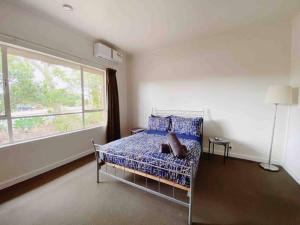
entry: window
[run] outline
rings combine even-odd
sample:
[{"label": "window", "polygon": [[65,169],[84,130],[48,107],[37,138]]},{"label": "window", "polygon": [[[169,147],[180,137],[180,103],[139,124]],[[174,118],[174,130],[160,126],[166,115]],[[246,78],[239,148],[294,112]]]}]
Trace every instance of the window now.
[{"label": "window", "polygon": [[94,125],[98,120],[103,121],[104,119],[104,115],[103,111],[104,105],[104,88],[103,90],[104,84],[103,86],[104,80],[104,76],[99,76],[99,72],[86,69],[83,70],[84,86],[84,93],[85,125],[88,127],[94,126]]},{"label": "window", "polygon": [[4,115],[4,91],[3,87],[4,89],[3,84],[4,86],[3,82],[2,63],[2,52],[0,48],[0,115]]},{"label": "window", "polygon": [[103,100],[104,102],[103,95],[103,76],[99,76],[99,73],[92,72],[89,70],[84,69],[84,95],[85,109],[90,110],[103,109]]},{"label": "window", "polygon": [[0,51],[0,145],[3,144],[5,144],[9,142],[9,137],[8,133],[7,120],[5,115],[4,100],[4,88],[3,75],[3,71],[4,69],[2,63],[3,65],[3,55],[4,53],[1,48]]},{"label": "window", "polygon": [[7,121],[6,120],[2,120],[1,118],[0,123],[0,144],[5,144],[9,142],[8,131],[7,125]]},{"label": "window", "polygon": [[105,71],[92,68],[30,51],[5,46],[1,46],[0,53],[0,144],[41,137],[66,132],[97,126],[104,124],[105,120],[105,94],[104,90],[105,80]]}]

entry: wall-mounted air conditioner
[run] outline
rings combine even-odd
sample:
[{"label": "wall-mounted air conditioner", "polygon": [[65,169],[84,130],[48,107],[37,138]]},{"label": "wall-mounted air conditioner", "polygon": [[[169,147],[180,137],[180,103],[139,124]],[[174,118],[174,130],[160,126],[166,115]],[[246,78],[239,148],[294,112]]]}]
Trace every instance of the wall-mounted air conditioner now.
[{"label": "wall-mounted air conditioner", "polygon": [[108,60],[120,63],[122,62],[122,57],[123,57],[121,53],[99,42],[98,42],[94,44],[94,56],[97,57],[103,58]]},{"label": "wall-mounted air conditioner", "polygon": [[123,57],[122,53],[119,52],[115,50],[113,50],[113,61],[120,63],[122,62],[122,57]]}]

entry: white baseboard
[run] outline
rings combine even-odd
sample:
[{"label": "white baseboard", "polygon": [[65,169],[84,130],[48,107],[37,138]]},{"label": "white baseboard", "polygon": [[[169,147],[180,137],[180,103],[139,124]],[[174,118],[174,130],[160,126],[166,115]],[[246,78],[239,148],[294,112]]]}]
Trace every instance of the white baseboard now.
[{"label": "white baseboard", "polygon": [[293,171],[284,164],[282,164],[282,166],[289,174],[300,186],[300,178],[299,174],[294,173]]},{"label": "white baseboard", "polygon": [[[236,158],[248,160],[256,162],[267,162],[268,159],[267,158],[259,157],[251,155],[237,153],[229,151],[229,156],[233,158]],[[224,150],[215,149],[214,152],[216,155],[220,155],[223,156],[224,154]],[[275,160],[272,161],[274,164],[281,165],[281,162],[277,160]],[[206,147],[204,147],[203,150],[204,152],[208,152],[208,148]]]},{"label": "white baseboard", "polygon": [[13,178],[9,180],[4,181],[0,183],[0,190],[9,187],[13,185],[29,179],[39,175],[43,173],[47,172],[56,168],[69,163],[73,161],[83,157],[93,152],[93,149],[88,149],[90,150],[85,151],[73,156],[69,157],[65,159],[46,166],[30,172],[17,177]]}]

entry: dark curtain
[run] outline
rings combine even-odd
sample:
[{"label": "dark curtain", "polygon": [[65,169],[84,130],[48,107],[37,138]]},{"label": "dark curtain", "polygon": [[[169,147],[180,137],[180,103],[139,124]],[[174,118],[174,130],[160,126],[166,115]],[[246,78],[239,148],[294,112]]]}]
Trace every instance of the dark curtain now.
[{"label": "dark curtain", "polygon": [[109,68],[106,69],[107,80],[107,84],[108,104],[108,113],[107,134],[107,142],[110,142],[119,139],[121,135],[120,134],[120,123],[119,106],[118,89],[116,75],[116,70]]}]

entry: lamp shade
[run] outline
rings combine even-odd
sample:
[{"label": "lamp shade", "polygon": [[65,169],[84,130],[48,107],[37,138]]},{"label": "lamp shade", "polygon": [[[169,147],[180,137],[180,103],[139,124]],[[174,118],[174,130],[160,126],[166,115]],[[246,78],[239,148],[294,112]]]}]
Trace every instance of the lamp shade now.
[{"label": "lamp shade", "polygon": [[266,103],[281,104],[291,104],[292,102],[292,87],[283,85],[273,85],[268,88],[268,89],[265,100]]}]

